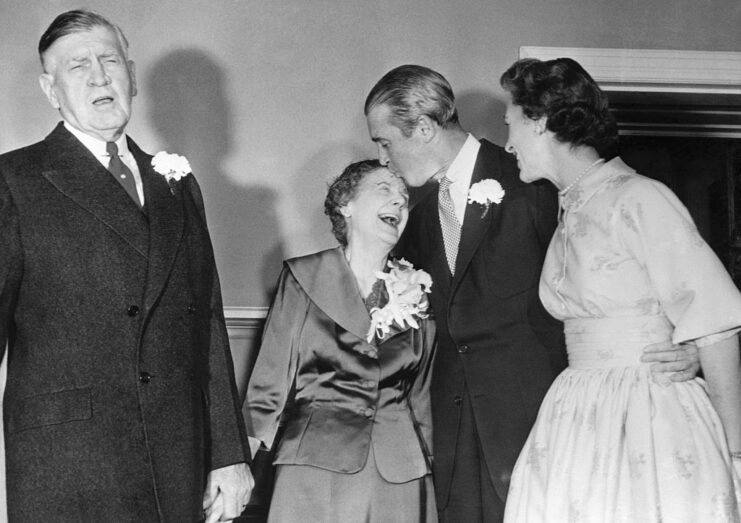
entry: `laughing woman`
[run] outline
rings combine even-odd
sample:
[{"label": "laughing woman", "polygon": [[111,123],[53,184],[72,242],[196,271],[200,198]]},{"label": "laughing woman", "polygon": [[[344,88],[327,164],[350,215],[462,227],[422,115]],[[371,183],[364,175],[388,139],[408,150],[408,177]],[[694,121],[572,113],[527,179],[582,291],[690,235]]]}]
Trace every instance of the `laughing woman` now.
[{"label": "laughing woman", "polygon": [[[403,232],[408,216],[408,194],[402,180],[374,160],[351,164],[331,185],[324,205],[340,247],[286,261],[266,325],[261,348],[247,389],[248,433],[266,448],[276,447],[276,481],[269,514],[269,522],[413,522],[437,520],[430,474],[430,414],[428,393],[435,325],[427,316],[429,276],[402,261],[389,260],[389,254]],[[275,442],[279,423],[286,425],[282,437]]]}]

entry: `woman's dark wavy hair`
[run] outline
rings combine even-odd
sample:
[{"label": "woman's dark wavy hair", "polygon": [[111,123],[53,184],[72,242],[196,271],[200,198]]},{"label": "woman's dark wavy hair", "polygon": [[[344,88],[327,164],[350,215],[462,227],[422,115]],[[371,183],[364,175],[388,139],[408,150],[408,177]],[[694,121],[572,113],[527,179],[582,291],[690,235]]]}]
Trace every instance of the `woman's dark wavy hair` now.
[{"label": "woman's dark wavy hair", "polygon": [[371,159],[356,162],[349,165],[342,172],[329,186],[324,205],[324,213],[330,217],[332,225],[332,231],[335,237],[342,246],[347,246],[347,223],[340,209],[354,199],[357,193],[357,189],[364,177],[368,174],[383,167],[379,160]]},{"label": "woman's dark wavy hair", "polygon": [[543,116],[547,118],[546,128],[555,134],[556,139],[575,147],[584,145],[595,148],[601,156],[612,156],[617,145],[618,137],[618,128],[614,117],[609,111],[607,97],[588,73],[575,60],[568,58],[561,58],[545,61],[530,58],[517,61],[500,77],[500,85],[511,94],[513,104],[520,106],[527,117],[537,119]]}]

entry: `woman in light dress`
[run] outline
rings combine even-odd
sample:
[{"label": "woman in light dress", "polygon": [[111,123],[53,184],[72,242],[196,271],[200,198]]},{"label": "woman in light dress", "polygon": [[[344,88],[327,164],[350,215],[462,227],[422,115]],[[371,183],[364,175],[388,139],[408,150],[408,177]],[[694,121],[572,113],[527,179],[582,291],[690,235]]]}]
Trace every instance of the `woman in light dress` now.
[{"label": "woman in light dress", "polygon": [[[276,449],[276,479],[268,521],[284,523],[437,522],[437,516],[430,472],[431,422],[428,390],[435,333],[434,322],[426,315],[429,275],[399,260],[389,260],[389,254],[404,230],[408,216],[408,193],[403,181],[374,159],[351,164],[330,186],[324,206],[341,246],[286,261],[266,324],[260,351],[248,385],[246,418],[251,444]],[[278,437],[279,422],[285,427]]]},{"label": "woman in light dress", "polygon": [[[524,182],[547,178],[558,187],[562,214],[549,248],[540,280],[540,297],[549,312],[564,323],[570,366],[553,382],[514,470],[506,508],[505,522],[739,522],[739,465],[741,457],[741,368],[737,334],[741,325],[741,297],[720,261],[701,237],[686,209],[666,186],[641,175],[608,153],[617,143],[617,125],[608,110],[606,97],[586,71],[572,59],[563,58],[544,62],[532,59],[516,61],[502,76],[501,83],[509,95],[505,119],[509,127],[508,151],[516,155]],[[656,379],[639,359],[643,345],[666,340],[697,343],[704,377],[680,383]]]}]

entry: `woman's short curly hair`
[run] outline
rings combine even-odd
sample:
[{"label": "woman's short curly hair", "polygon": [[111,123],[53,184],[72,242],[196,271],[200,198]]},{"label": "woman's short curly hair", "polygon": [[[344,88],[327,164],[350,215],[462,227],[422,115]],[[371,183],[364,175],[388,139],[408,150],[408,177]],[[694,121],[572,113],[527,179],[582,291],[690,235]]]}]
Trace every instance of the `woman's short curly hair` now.
[{"label": "woman's short curly hair", "polygon": [[340,209],[356,197],[358,187],[366,175],[376,170],[384,167],[379,160],[369,159],[356,162],[349,165],[342,172],[329,186],[324,205],[324,212],[330,218],[332,225],[332,231],[335,237],[342,246],[347,246],[347,223]]},{"label": "woman's short curly hair", "polygon": [[562,58],[546,61],[530,58],[517,61],[500,77],[500,85],[511,94],[513,104],[521,107],[525,115],[533,120],[546,116],[546,128],[555,134],[556,139],[575,147],[583,145],[593,147],[603,156],[608,155],[617,144],[618,138],[618,128],[614,117],[608,108],[608,101],[606,96],[593,79],[577,62],[569,58]]}]

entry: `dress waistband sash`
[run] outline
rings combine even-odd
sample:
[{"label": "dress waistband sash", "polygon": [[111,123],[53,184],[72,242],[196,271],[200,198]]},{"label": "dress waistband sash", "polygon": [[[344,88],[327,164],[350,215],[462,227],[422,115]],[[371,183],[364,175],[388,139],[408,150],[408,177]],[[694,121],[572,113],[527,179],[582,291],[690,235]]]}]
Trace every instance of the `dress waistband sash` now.
[{"label": "dress waistband sash", "polygon": [[621,367],[641,365],[640,358],[646,346],[654,343],[671,340],[673,326],[665,316],[653,316],[620,317],[600,318],[578,318],[565,320],[564,326],[570,368],[580,369]]}]

